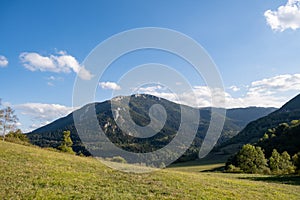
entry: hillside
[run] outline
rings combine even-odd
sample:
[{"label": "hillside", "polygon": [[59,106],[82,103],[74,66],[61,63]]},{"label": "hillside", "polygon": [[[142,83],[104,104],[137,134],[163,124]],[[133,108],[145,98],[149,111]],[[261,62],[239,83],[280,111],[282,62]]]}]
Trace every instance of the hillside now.
[{"label": "hillside", "polygon": [[136,174],[119,172],[108,168],[95,159],[91,158],[81,157],[45,150],[35,147],[28,147],[16,144],[0,141],[0,199],[253,199],[300,199],[299,188],[300,190],[299,182],[285,182],[288,184],[283,184],[279,182],[272,182],[272,177],[268,176],[254,175],[211,173],[185,172],[179,170],[164,170],[146,174]]},{"label": "hillside", "polygon": [[277,127],[279,124],[289,122],[293,120],[297,120],[300,119],[300,95],[298,95],[292,99],[284,105],[279,109],[266,116],[256,120],[250,123],[238,134],[232,138],[220,145],[214,148],[210,156],[218,155],[219,156],[228,157],[232,155],[238,151],[244,144],[251,143],[255,143],[261,138],[262,138],[266,131],[270,128]]},{"label": "hillside", "polygon": [[264,135],[264,136],[254,145],[259,146],[263,149],[266,156],[266,157],[270,157],[272,153],[272,150],[275,149],[279,152],[281,153],[285,151],[286,151],[292,156],[297,153],[300,152],[300,121],[298,120],[293,120],[291,124],[285,123],[279,125],[279,126],[268,129],[268,130]]},{"label": "hillside", "polygon": [[[158,97],[143,94],[141,95],[134,95],[126,97],[117,97],[111,100],[100,103],[89,104],[74,112],[83,116],[81,124],[86,124],[86,128],[84,134],[92,137],[98,134],[89,124],[91,120],[86,112],[91,110],[95,107],[98,123],[109,139],[118,146],[126,150],[134,152],[150,152],[161,148],[168,144],[175,136],[180,125],[181,117],[180,105]],[[32,143],[44,147],[56,147],[60,145],[63,130],[71,130],[71,137],[74,143],[73,148],[76,152],[81,152],[89,156],[89,154],[82,144],[75,128],[73,118],[73,112],[67,116],[53,122],[32,132],[27,134]],[[218,141],[218,144],[223,143],[238,133],[247,123],[260,117],[266,115],[275,110],[274,108],[260,108],[252,107],[241,109],[231,109],[227,110],[227,116],[222,134]],[[155,104],[160,104],[165,108],[167,115],[166,122],[160,132],[153,137],[142,139],[138,139],[132,136],[140,133],[132,127],[134,126],[127,125],[128,133],[123,132],[118,126],[113,118],[113,114],[123,116],[117,119],[124,125],[131,117],[135,123],[141,126],[147,126],[150,122],[150,118],[148,114],[150,107]],[[198,128],[197,133],[192,145],[181,160],[189,160],[197,158],[199,149],[209,125],[211,114],[211,108],[198,109],[184,106],[188,111],[188,124],[184,131],[189,133],[195,125],[194,114],[198,113],[200,117],[200,122]],[[124,110],[127,101],[131,101],[129,109],[130,116],[126,115]],[[159,110],[158,113],[154,118],[158,125],[161,120]],[[107,156],[115,156],[108,153]],[[114,109],[110,108],[114,105]]]}]

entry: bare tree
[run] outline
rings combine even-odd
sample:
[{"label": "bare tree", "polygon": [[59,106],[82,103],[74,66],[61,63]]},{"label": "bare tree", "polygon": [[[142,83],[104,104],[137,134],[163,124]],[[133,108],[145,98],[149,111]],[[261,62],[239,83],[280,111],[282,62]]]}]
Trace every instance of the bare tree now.
[{"label": "bare tree", "polygon": [[[3,109],[0,109],[0,129],[2,132],[3,137],[3,141],[5,140],[5,136],[7,132],[15,130],[16,124],[18,120],[17,116],[14,114],[14,110],[10,107],[9,106]],[[1,106],[1,101],[0,104]]]},{"label": "bare tree", "polygon": [[4,115],[3,116],[4,111],[5,110],[1,109],[2,104],[1,103],[1,98],[0,100],[0,129],[1,133],[3,129],[2,125],[3,127],[3,122],[2,122]]}]

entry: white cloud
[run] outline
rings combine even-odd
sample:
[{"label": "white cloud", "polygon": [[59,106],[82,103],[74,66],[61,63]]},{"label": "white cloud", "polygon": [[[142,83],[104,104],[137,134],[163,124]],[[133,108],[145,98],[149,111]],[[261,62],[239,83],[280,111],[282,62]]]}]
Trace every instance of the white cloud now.
[{"label": "white cloud", "polygon": [[230,86],[229,89],[235,92],[240,91],[240,88],[234,85],[232,86]]},{"label": "white cloud", "polygon": [[6,57],[2,55],[0,55],[0,67],[6,67],[8,65],[8,61]]},{"label": "white cloud", "polygon": [[47,85],[52,87],[53,85],[54,87],[54,83],[51,82],[47,82]]},{"label": "white cloud", "polygon": [[99,85],[100,85],[102,89],[107,89],[116,90],[120,90],[121,88],[117,83],[113,82],[100,82]]},{"label": "white cloud", "polygon": [[[270,107],[280,107],[289,100],[296,94],[300,92],[300,74],[288,74],[284,75],[280,75],[252,82],[246,89],[245,95],[238,97],[233,97],[230,93],[226,92],[219,91],[215,91],[206,86],[195,86],[192,88],[192,92],[186,92],[178,94],[174,94],[170,92],[163,91],[158,88],[152,86],[147,88],[147,87],[138,90],[138,92],[150,94],[170,100],[179,103],[195,107],[206,107],[213,106],[230,108],[245,107],[253,106]],[[212,105],[212,91],[215,95],[214,105]],[[222,101],[222,93],[225,98],[225,102]],[[234,89],[238,88],[236,85]],[[232,90],[231,86],[229,89]],[[179,98],[181,101],[180,103]]]},{"label": "white cloud", "polygon": [[26,129],[26,131],[30,131],[36,128],[38,128],[51,122],[61,117],[65,116],[77,108],[68,107],[63,105],[57,104],[53,104],[33,103],[26,103],[24,104],[14,105],[14,109],[23,116],[19,117],[24,117],[30,120],[32,123]]},{"label": "white cloud", "polygon": [[62,77],[51,76],[49,77],[44,78],[47,80],[47,85],[50,86],[55,86],[54,82],[63,81],[64,81],[64,78]]},{"label": "white cloud", "polygon": [[34,52],[25,52],[21,53],[19,57],[24,67],[31,71],[41,71],[43,72],[48,71],[58,73],[69,73],[73,70],[81,79],[86,80],[90,80],[93,76],[89,71],[84,68],[84,66],[80,66],[79,62],[72,56],[65,53],[67,52],[61,51],[56,55],[44,56]]},{"label": "white cloud", "polygon": [[163,98],[167,99],[174,102],[191,106],[196,107],[206,107],[211,106],[211,97],[212,91],[206,86],[193,86],[192,91],[188,91],[181,93],[176,93],[176,94],[169,91],[159,85],[155,86],[143,87],[141,87],[134,91],[136,93],[144,93],[149,94]]},{"label": "white cloud", "polygon": [[154,86],[143,87],[137,88],[135,89],[137,93],[147,93],[156,92],[157,90],[161,90],[164,88],[160,85],[156,85]]},{"label": "white cloud", "polygon": [[288,0],[288,1],[285,6],[281,6],[275,11],[273,11],[269,10],[265,11],[264,15],[266,18],[268,24],[273,30],[278,31],[283,31],[290,28],[290,29],[295,30],[299,28],[300,28],[300,0]]},{"label": "white cloud", "polygon": [[284,75],[280,75],[273,77],[264,79],[257,81],[252,82],[251,85],[251,90],[257,90],[264,93],[268,91],[280,91],[299,90],[300,88],[300,74],[286,74]]}]

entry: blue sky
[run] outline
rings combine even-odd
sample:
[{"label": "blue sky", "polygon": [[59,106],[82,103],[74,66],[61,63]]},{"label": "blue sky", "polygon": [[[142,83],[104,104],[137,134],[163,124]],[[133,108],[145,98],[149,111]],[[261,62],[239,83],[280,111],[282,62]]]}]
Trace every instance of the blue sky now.
[{"label": "blue sky", "polygon": [[[176,1],[172,0],[160,1],[76,1],[72,0],[54,1],[17,1],[1,0],[0,5],[0,22],[1,26],[0,37],[0,96],[4,105],[12,105],[20,118],[20,126],[24,132],[48,123],[59,117],[64,116],[72,110],[72,101],[73,85],[82,63],[88,54],[100,43],[113,35],[133,28],[152,27],[161,27],[175,30],[187,35],[195,40],[204,47],[216,64],[221,75],[226,91],[227,107],[266,106],[279,106],[300,92],[300,55],[300,9],[298,0],[259,0],[247,1],[229,0],[219,1],[215,0],[205,1]],[[155,62],[171,65],[188,79],[199,97],[196,105],[187,98],[185,103],[192,106],[209,106],[209,91],[201,79],[197,79],[187,63],[165,52],[146,50],[121,58],[115,62],[101,79],[95,100],[100,101],[111,98],[111,89],[118,89],[118,80],[122,74],[139,64]],[[149,86],[138,90],[174,100],[170,93],[159,87]],[[88,79],[91,74],[87,71],[79,78]]]}]

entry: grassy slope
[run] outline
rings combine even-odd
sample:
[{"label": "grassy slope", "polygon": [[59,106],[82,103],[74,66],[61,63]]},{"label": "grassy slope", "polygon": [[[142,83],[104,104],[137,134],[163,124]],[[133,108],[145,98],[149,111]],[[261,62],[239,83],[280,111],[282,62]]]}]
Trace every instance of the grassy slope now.
[{"label": "grassy slope", "polygon": [[[89,199],[300,199],[300,186],[262,181],[267,176],[214,173],[210,173],[188,172],[171,169],[164,170],[147,174],[134,174],[118,172],[108,168],[95,159],[74,156],[45,150],[33,147],[29,147],[0,141],[0,199],[66,199],[78,198]],[[258,178],[262,179],[260,181],[254,180]]]}]

